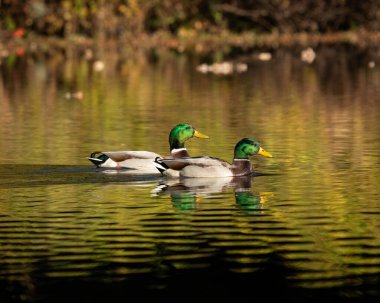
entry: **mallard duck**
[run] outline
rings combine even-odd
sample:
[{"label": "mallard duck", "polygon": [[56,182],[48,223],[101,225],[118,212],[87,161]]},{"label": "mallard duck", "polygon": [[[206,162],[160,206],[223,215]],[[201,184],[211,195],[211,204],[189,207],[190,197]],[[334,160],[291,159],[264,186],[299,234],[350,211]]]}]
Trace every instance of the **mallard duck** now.
[{"label": "mallard duck", "polygon": [[232,164],[231,164],[224,160],[207,156],[199,157],[187,157],[174,159],[156,158],[155,162],[157,166],[161,166],[159,171],[164,172],[166,168],[180,171],[180,177],[224,177],[243,176],[252,174],[252,167],[248,157],[258,154],[267,157],[273,157],[269,152],[265,151],[255,139],[248,138],[244,138],[236,144],[234,151],[234,158]]},{"label": "mallard duck", "polygon": [[[162,156],[154,152],[148,151],[112,151],[110,152],[93,152],[88,159],[98,167],[107,168],[122,168],[133,169],[133,172],[138,173],[147,173],[158,174],[159,172],[155,166],[154,159]],[[171,129],[169,136],[170,154],[170,158],[190,157],[190,155],[184,145],[186,141],[193,137],[200,138],[210,138],[206,135],[201,133],[189,124],[179,124]]]}]

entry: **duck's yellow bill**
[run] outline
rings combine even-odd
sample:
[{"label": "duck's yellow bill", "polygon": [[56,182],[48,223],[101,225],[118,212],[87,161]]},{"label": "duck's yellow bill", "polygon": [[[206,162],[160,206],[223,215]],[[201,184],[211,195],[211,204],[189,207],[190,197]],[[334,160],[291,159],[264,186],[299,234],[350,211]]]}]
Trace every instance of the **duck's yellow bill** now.
[{"label": "duck's yellow bill", "polygon": [[262,148],[260,146],[259,152],[258,150],[258,154],[263,156],[266,157],[273,157],[270,153],[266,151]]},{"label": "duck's yellow bill", "polygon": [[200,131],[195,130],[194,135],[194,137],[201,138],[208,138],[210,137],[206,135],[199,132]]}]

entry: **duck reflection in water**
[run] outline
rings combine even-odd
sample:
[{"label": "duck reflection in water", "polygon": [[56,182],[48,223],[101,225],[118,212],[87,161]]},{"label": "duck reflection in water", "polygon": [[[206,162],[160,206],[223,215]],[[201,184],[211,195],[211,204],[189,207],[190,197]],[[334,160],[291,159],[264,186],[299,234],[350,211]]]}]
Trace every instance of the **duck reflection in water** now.
[{"label": "duck reflection in water", "polygon": [[263,211],[263,206],[268,202],[268,198],[273,194],[270,192],[266,192],[254,193],[248,188],[238,188],[240,189],[235,189],[235,199],[237,207],[245,213],[250,214],[256,214],[261,213],[262,209]]},{"label": "duck reflection in water", "polygon": [[192,210],[197,208],[203,198],[213,198],[216,194],[226,192],[231,188],[234,192],[235,199],[237,207],[242,210],[260,210],[264,202],[266,202],[270,193],[255,193],[251,191],[253,180],[253,176],[244,176],[240,177],[212,178],[184,178],[173,180],[168,179],[156,186],[152,191],[152,195],[159,196],[166,195],[170,195],[174,207],[180,210]]}]

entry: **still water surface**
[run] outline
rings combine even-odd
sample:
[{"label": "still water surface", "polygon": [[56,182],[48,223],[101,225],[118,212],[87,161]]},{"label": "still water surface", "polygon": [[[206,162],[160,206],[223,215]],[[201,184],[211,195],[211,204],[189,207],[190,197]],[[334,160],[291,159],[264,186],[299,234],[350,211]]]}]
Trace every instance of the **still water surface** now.
[{"label": "still water surface", "polygon": [[[75,298],[86,300],[130,299],[134,296],[171,299],[190,298],[194,299],[239,297],[269,299],[279,296],[284,299],[318,301],[326,299],[378,301],[380,294],[380,72],[379,67],[369,68],[370,55],[356,54],[356,50],[330,47],[321,50],[313,64],[301,62],[297,53],[277,49],[271,61],[261,63],[248,54],[242,60],[248,63],[248,72],[224,76],[199,74],[195,67],[204,61],[198,58],[172,55],[148,57],[104,56],[105,70],[96,72],[91,61],[70,52],[46,58],[32,56],[1,64],[0,83],[0,293],[0,301],[66,301]],[[139,176],[126,172],[96,170],[85,158],[94,150],[149,150],[168,155],[168,132],[175,124],[188,122],[209,136],[209,140],[192,139],[186,143],[191,155],[209,155],[231,160],[234,144],[243,137],[256,137],[275,158],[254,157],[252,163],[259,176],[230,180],[218,179],[170,180],[155,176]],[[83,98],[68,98],[68,93],[83,92]]]}]

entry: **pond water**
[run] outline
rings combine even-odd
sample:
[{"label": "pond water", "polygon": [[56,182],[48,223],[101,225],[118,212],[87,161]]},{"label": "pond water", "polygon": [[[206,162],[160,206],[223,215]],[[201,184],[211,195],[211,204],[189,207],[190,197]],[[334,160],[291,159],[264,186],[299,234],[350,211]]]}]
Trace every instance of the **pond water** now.
[{"label": "pond water", "polygon": [[[319,49],[312,65],[301,61],[297,50],[275,49],[271,61],[261,61],[251,52],[238,60],[248,64],[247,71],[225,76],[199,73],[195,68],[207,59],[189,55],[167,54],[97,54],[91,59],[70,50],[47,57],[34,54],[0,62],[0,302],[35,301],[66,302],[73,299],[129,300],[133,297],[173,300],[211,298],[221,300],[228,298],[269,299],[277,297],[308,302],[334,298],[335,302],[356,300],[377,301],[380,295],[380,70],[369,53],[350,47],[325,46]],[[230,181],[222,179],[168,179],[158,176],[141,176],[121,171],[104,171],[95,168],[85,157],[95,150],[147,150],[168,154],[168,133],[175,124],[189,122],[200,131],[210,136],[208,140],[192,139],[186,144],[192,155],[208,155],[231,160],[235,142],[244,137],[256,137],[274,158],[253,157],[251,161],[258,176]],[[105,66],[94,65],[94,59],[101,59]]]}]

